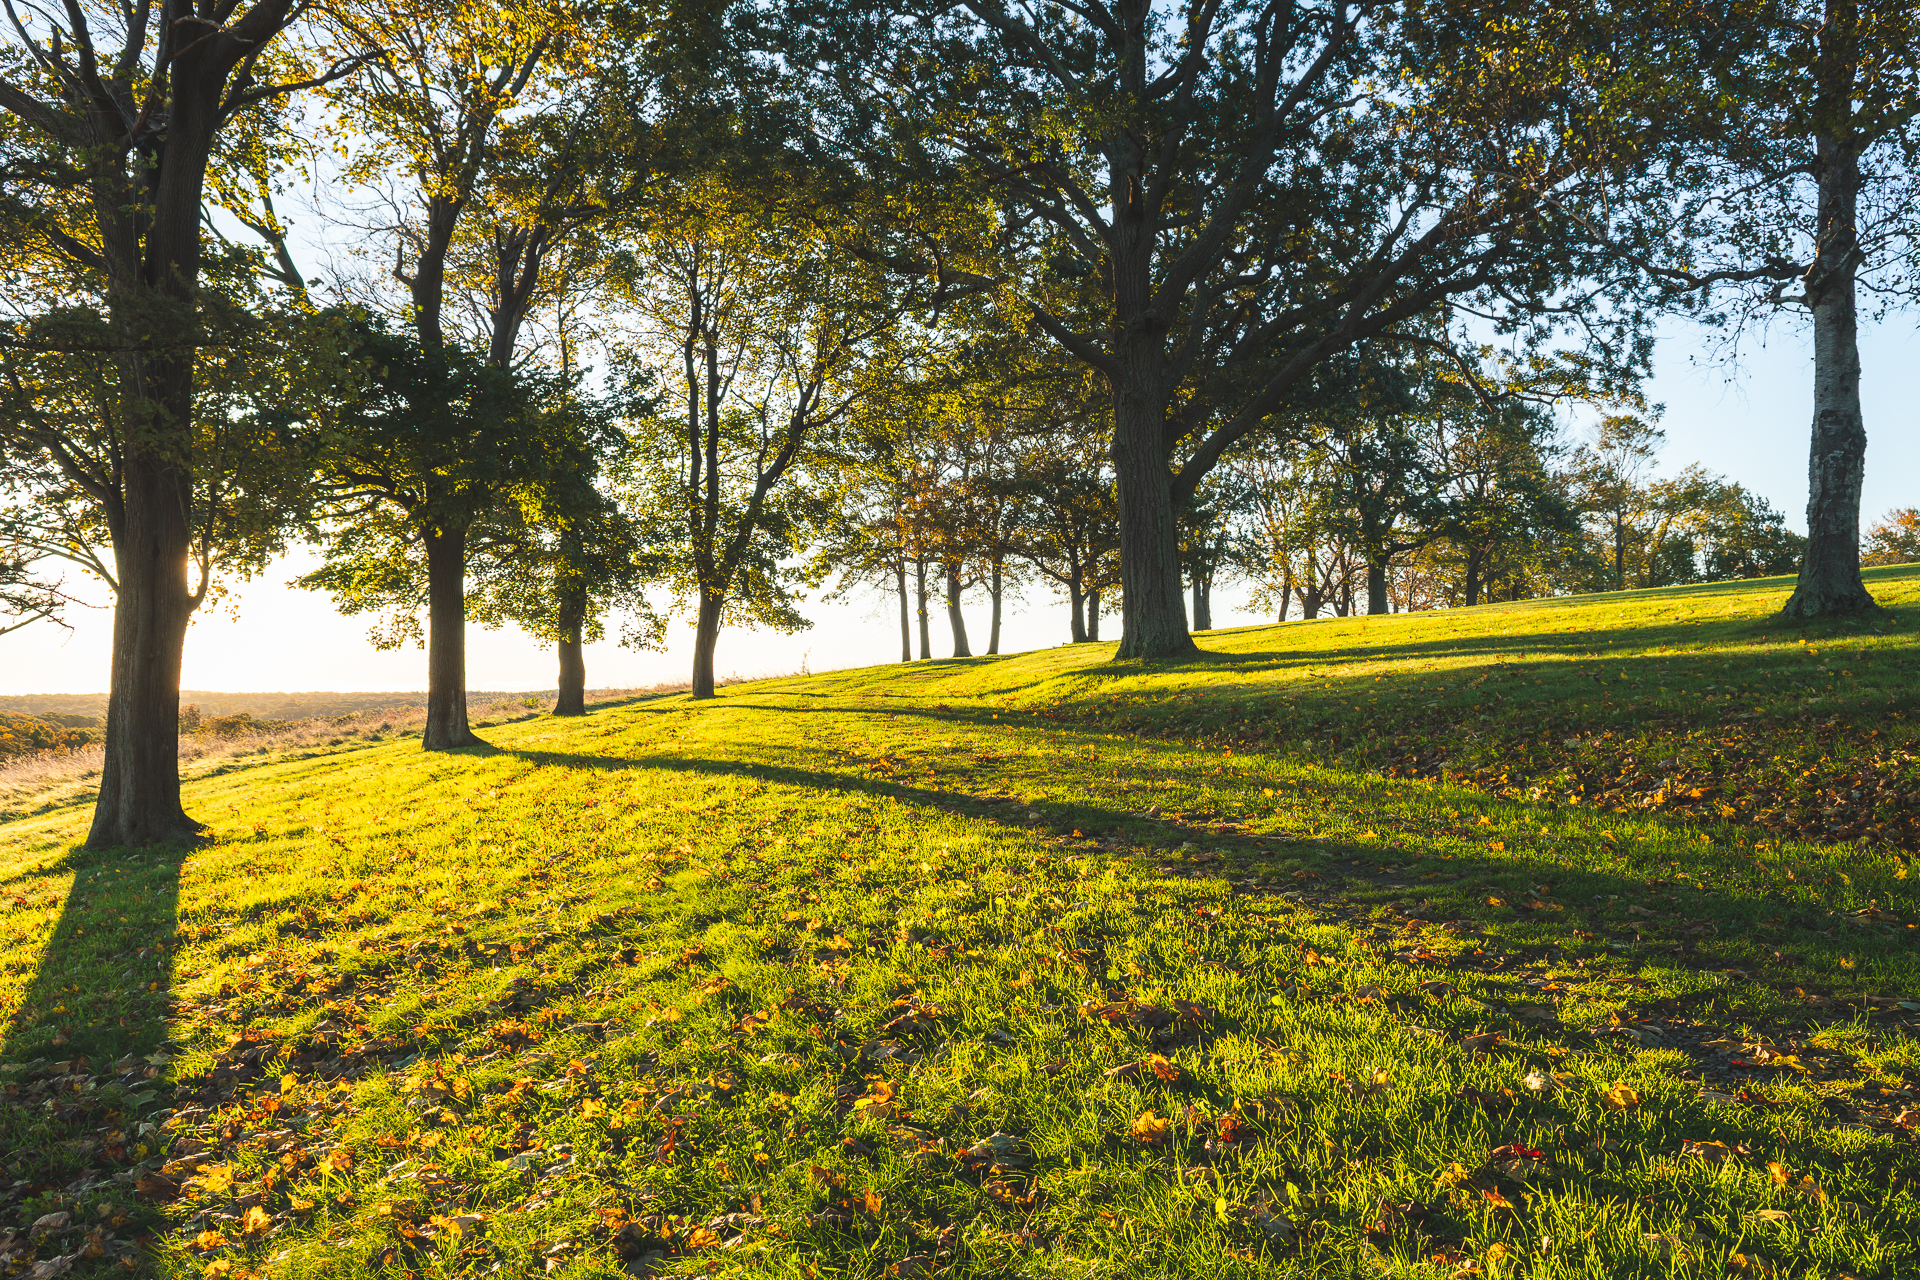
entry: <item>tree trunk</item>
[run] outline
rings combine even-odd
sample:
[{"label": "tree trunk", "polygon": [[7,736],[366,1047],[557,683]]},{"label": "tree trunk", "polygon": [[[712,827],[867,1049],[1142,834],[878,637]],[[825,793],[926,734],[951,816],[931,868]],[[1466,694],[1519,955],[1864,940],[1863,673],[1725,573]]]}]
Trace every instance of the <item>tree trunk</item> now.
[{"label": "tree trunk", "polygon": [[1464,606],[1469,608],[1477,605],[1481,587],[1481,573],[1483,566],[1483,554],[1478,548],[1468,550],[1466,562],[1466,572],[1464,588]]},{"label": "tree trunk", "polygon": [[1387,582],[1387,564],[1385,556],[1369,557],[1366,567],[1367,575],[1368,615],[1388,614],[1392,611]]},{"label": "tree trunk", "polygon": [[553,714],[557,716],[584,716],[585,669],[582,636],[587,606],[586,591],[577,585],[570,585],[562,590],[560,605],[558,655],[559,662],[557,699]]},{"label": "tree trunk", "polygon": [[1859,517],[1866,439],[1859,393],[1860,367],[1857,339],[1856,281],[1859,253],[1855,217],[1859,178],[1857,159],[1834,137],[1819,137],[1819,236],[1816,272],[1807,284],[1814,326],[1814,405],[1809,466],[1808,539],[1796,589],[1783,608],[1783,615],[1801,619],[1850,615],[1878,608],[1860,576]]},{"label": "tree trunk", "polygon": [[1087,640],[1094,642],[1099,641],[1100,603],[1101,591],[1097,588],[1088,592],[1086,596],[1087,622]]},{"label": "tree trunk", "polygon": [[1290,564],[1283,573],[1282,593],[1277,621],[1283,623],[1287,621],[1291,606],[1291,600],[1293,592],[1293,579]]},{"label": "tree trunk", "polygon": [[1196,573],[1192,582],[1193,604],[1193,630],[1197,632],[1208,631],[1212,629],[1210,613],[1210,580]]},{"label": "tree trunk", "polygon": [[716,694],[714,662],[724,603],[724,598],[718,594],[703,590],[698,603],[696,626],[696,640],[694,653],[690,697],[698,700],[715,698]]},{"label": "tree trunk", "polygon": [[1625,590],[1624,566],[1624,518],[1622,513],[1615,511],[1615,556],[1616,590]]},{"label": "tree trunk", "polygon": [[899,605],[899,614],[902,650],[901,659],[902,663],[913,661],[912,638],[905,563],[904,557],[896,559],[894,564]]},{"label": "tree trunk", "polygon": [[[204,829],[182,810],[178,773],[179,684],[185,634],[199,600],[186,580],[194,542],[188,516],[195,503],[192,479],[195,348],[164,346],[154,354],[128,353],[121,358],[119,428],[124,434],[117,511],[107,510],[117,581],[102,777],[87,841],[88,849],[137,848],[196,839]],[[135,198],[146,238],[117,239],[135,217],[119,184],[95,187],[94,205],[108,269],[108,303],[119,322],[133,321],[143,330],[167,312],[153,309],[155,296],[186,311],[197,305],[205,175],[220,119],[218,107],[237,57],[215,29],[173,55],[165,146],[154,150],[136,181],[148,184]],[[271,38],[281,27],[271,24],[255,28],[254,39]],[[116,309],[148,312],[137,319]]]},{"label": "tree trunk", "polygon": [[953,638],[954,651],[953,656],[958,658],[971,656],[961,605],[962,587],[958,566],[952,563],[945,563],[945,586],[948,615]]},{"label": "tree trunk", "polygon": [[989,655],[998,655],[1001,635],[1003,596],[1003,566],[1001,560],[996,557],[991,563],[989,586],[991,602],[990,637],[987,651]]},{"label": "tree trunk", "polygon": [[1075,573],[1067,583],[1070,605],[1070,635],[1072,643],[1083,643],[1088,639],[1084,617],[1085,594],[1082,590],[1079,576]]},{"label": "tree trunk", "polygon": [[125,516],[113,542],[118,589],[115,600],[110,683],[102,777],[87,843],[89,849],[136,848],[195,839],[203,829],[182,809],[178,774],[179,688],[184,639],[194,605],[186,583],[190,538],[185,516],[190,504],[189,481],[179,469],[143,451],[130,454],[124,470]]},{"label": "tree trunk", "polygon": [[1184,658],[1198,652],[1189,632],[1184,605],[1172,479],[1166,460],[1165,399],[1135,385],[1120,384],[1114,392],[1115,429],[1113,455],[1116,470],[1121,562],[1122,632],[1117,657],[1149,661]]},{"label": "tree trunk", "polygon": [[915,566],[919,650],[919,659],[926,660],[930,659],[930,634],[926,572],[926,561],[923,557],[916,559]]},{"label": "tree trunk", "polygon": [[422,742],[424,750],[445,750],[472,745],[480,741],[470,731],[466,703],[464,649],[466,614],[464,584],[466,530],[429,529],[424,536],[428,573],[428,671],[427,716]]}]

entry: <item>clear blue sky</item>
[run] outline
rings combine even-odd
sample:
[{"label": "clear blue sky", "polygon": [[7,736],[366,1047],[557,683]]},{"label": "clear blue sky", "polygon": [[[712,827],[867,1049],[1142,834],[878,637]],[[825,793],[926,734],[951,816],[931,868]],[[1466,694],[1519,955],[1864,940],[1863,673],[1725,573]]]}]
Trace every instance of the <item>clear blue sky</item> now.
[{"label": "clear blue sky", "polygon": [[[1765,343],[1749,338],[1743,365],[1731,370],[1699,363],[1705,344],[1698,330],[1672,325],[1661,342],[1649,398],[1666,404],[1665,472],[1698,461],[1767,497],[1797,528],[1803,528],[1811,389],[1810,351],[1801,322],[1779,324]],[[188,635],[183,687],[228,691],[297,690],[416,690],[424,687],[425,655],[414,648],[379,654],[365,641],[366,621],[335,615],[326,597],[285,585],[303,566],[293,562],[238,590],[231,609],[201,615]],[[1863,334],[1863,380],[1869,450],[1863,510],[1869,520],[1895,506],[1920,505],[1920,341],[1910,317],[1896,316]],[[718,670],[762,675],[891,661],[898,657],[897,627],[890,605],[862,601],[807,607],[816,627],[791,637],[735,630],[722,633]],[[0,693],[97,691],[106,688],[110,630],[107,612],[81,610],[72,636],[40,624],[0,638]],[[470,637],[469,686],[476,689],[540,689],[554,685],[554,657],[517,632],[475,630]],[[686,678],[691,628],[676,623],[667,653],[636,654],[603,644],[587,655],[591,687],[634,686]],[[1036,587],[1024,602],[1014,601],[1002,644],[1007,651],[1058,644],[1066,635],[1065,604]],[[1242,595],[1228,590],[1216,601],[1216,626],[1259,621],[1241,610]],[[982,595],[971,601],[967,613],[976,651],[985,651],[987,604]],[[935,653],[947,653],[944,617],[935,617]]]}]

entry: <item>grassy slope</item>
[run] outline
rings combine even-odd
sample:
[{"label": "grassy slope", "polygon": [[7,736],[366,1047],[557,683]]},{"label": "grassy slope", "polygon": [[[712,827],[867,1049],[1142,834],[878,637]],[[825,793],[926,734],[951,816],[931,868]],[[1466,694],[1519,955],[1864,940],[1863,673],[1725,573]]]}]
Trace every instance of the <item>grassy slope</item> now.
[{"label": "grassy slope", "polygon": [[[217,838],[186,856],[98,857],[75,851],[84,814],[65,810],[0,828],[0,1014],[6,1015],[0,1231],[66,1212],[13,1254],[110,1267],[147,1233],[162,1272],[616,1274],[935,1275],[1711,1275],[1900,1276],[1920,1266],[1912,1132],[1896,1122],[1914,1098],[1915,905],[1904,861],[1920,573],[1876,574],[1892,623],[1804,637],[1764,621],[1780,582],[1212,634],[1207,660],[1157,672],[1107,664],[1102,646],[741,685],[705,706],[670,697],[488,730],[491,748],[432,758],[403,743],[235,770],[190,785],[190,806]],[[1852,846],[1780,836],[1774,828],[1864,838]]]}]

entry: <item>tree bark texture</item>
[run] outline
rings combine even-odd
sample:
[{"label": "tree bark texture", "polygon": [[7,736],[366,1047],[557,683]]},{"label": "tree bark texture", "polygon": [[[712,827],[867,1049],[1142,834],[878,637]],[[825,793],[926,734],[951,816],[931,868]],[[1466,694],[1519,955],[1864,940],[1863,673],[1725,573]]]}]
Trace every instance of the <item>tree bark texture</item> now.
[{"label": "tree bark texture", "polygon": [[926,559],[918,558],[915,563],[919,656],[920,660],[928,660],[930,656],[930,634]]},{"label": "tree bark texture", "polygon": [[1001,632],[1004,588],[1003,583],[1003,566],[1000,560],[996,558],[991,562],[989,585],[991,601],[990,633],[987,651],[988,655],[998,655]]},{"label": "tree bark texture", "polygon": [[1084,608],[1085,598],[1077,575],[1068,581],[1068,589],[1070,608],[1070,637],[1072,643],[1082,643],[1088,639],[1085,621]]},{"label": "tree bark texture", "polygon": [[1369,560],[1367,567],[1367,586],[1368,604],[1367,611],[1369,615],[1387,614],[1391,612],[1391,604],[1387,580],[1387,564],[1384,557]]},{"label": "tree bark texture", "polygon": [[945,567],[945,590],[948,615],[953,638],[954,650],[953,657],[972,657],[969,645],[961,604],[962,586],[958,564],[948,563]]},{"label": "tree bark texture", "polygon": [[895,560],[894,568],[899,606],[899,616],[901,639],[901,662],[911,662],[913,658],[911,624],[904,557]]},{"label": "tree bark texture", "polygon": [[1114,453],[1118,500],[1122,588],[1122,635],[1117,657],[1153,661],[1184,658],[1198,652],[1189,632],[1183,596],[1173,484],[1166,457],[1165,398],[1124,383],[1116,387]]},{"label": "tree bark texture", "polygon": [[89,849],[136,848],[194,839],[202,829],[182,808],[178,775],[179,685],[185,634],[195,605],[186,584],[190,537],[185,517],[191,494],[187,475],[142,451],[129,457],[124,473],[125,517],[113,540],[117,575],[110,682],[102,778],[87,842]]},{"label": "tree bark texture", "polygon": [[1815,269],[1807,280],[1814,330],[1814,408],[1811,436],[1806,550],[1795,591],[1783,607],[1783,615],[1802,619],[1853,615],[1878,608],[1860,575],[1859,525],[1866,439],[1859,389],[1860,377],[1856,306],[1856,277],[1859,255],[1855,215],[1860,179],[1857,159],[1838,138],[1822,137],[1819,141],[1819,239]]},{"label": "tree bark texture", "polygon": [[585,669],[582,639],[587,603],[585,590],[577,586],[570,585],[562,590],[560,605],[560,638],[557,646],[559,663],[557,699],[553,714],[560,716],[584,716]]},{"label": "tree bark texture", "polygon": [[470,731],[467,712],[464,665],[466,608],[464,579],[465,569],[466,530],[428,529],[424,536],[428,575],[428,672],[427,715],[422,741],[423,749],[431,751],[456,749],[480,742]]},{"label": "tree bark texture", "polygon": [[725,598],[717,593],[703,591],[698,603],[691,689],[691,697],[695,699],[710,699],[716,696],[714,661]]},{"label": "tree bark texture", "polygon": [[[1101,592],[1097,589],[1088,592],[1086,597],[1087,619],[1087,640],[1097,642],[1100,638],[1099,632],[1100,616],[1100,602]],[[1175,579],[1176,589],[1178,584],[1178,576]]]}]

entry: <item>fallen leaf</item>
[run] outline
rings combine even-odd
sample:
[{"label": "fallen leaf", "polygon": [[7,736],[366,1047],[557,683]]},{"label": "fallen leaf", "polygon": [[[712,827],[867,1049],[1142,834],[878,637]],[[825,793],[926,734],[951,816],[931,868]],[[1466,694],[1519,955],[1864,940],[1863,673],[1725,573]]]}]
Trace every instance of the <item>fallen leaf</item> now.
[{"label": "fallen leaf", "polygon": [[1165,1139],[1170,1132],[1171,1124],[1169,1120],[1158,1116],[1152,1109],[1141,1112],[1129,1126],[1129,1133],[1136,1140],[1147,1145],[1157,1144]]},{"label": "fallen leaf", "polygon": [[1616,1081],[1610,1088],[1600,1090],[1600,1100],[1607,1110],[1622,1111],[1634,1108],[1640,1104],[1641,1098],[1635,1090]]}]

